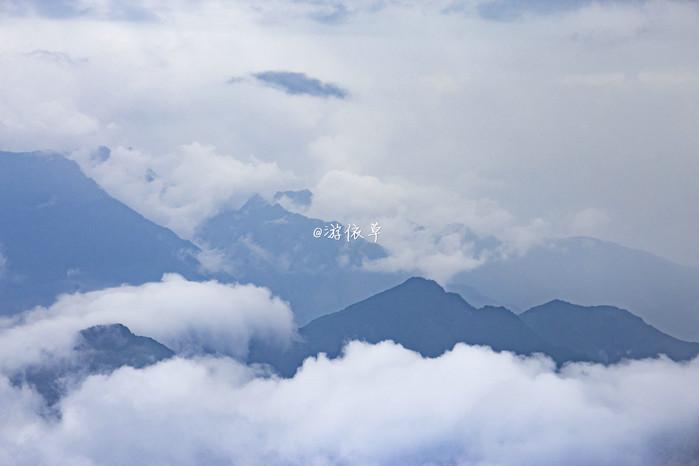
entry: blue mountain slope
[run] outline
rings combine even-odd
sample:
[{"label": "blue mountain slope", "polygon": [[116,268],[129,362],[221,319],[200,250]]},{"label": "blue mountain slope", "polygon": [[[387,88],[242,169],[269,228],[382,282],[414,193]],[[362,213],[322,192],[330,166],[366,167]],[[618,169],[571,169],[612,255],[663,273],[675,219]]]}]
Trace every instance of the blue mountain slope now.
[{"label": "blue mountain slope", "polygon": [[625,310],[610,306],[598,306],[584,307],[559,300],[555,300],[533,308],[520,315],[521,319],[540,335],[555,345],[565,346],[584,356],[589,361],[604,363],[615,363],[625,359],[637,359],[655,357],[660,354],[664,354],[674,360],[688,360],[699,354],[699,343],[686,342],[663,333],[646,323],[640,318]]},{"label": "blue mountain slope", "polygon": [[253,196],[241,209],[222,212],[204,223],[197,231],[195,241],[203,247],[211,248],[223,254],[230,273],[239,280],[269,287],[273,292],[291,303],[298,322],[304,323],[333,309],[340,309],[360,299],[399,283],[405,279],[405,275],[370,272],[361,269],[362,261],[386,256],[381,245],[362,240],[348,242],[344,239],[313,238],[313,228],[323,228],[331,223],[290,212],[277,203],[270,203],[259,196]]},{"label": "blue mountain slope", "polygon": [[475,289],[509,308],[522,311],[531,307],[557,298],[586,305],[604,303],[630,309],[652,325],[669,334],[688,340],[699,340],[699,268],[682,266],[645,252],[628,248],[612,243],[589,238],[570,238],[551,241],[533,248],[523,255],[491,261],[476,269],[459,274],[448,285],[448,289],[460,293],[468,288]]},{"label": "blue mountain slope", "polygon": [[160,279],[164,272],[176,272],[191,278],[197,277],[198,262],[192,257],[198,249],[192,243],[182,240],[169,230],[153,223],[109,195],[81,172],[77,164],[58,155],[37,153],[19,154],[0,152],[0,314],[8,314],[39,304],[50,304],[58,293],[89,290],[126,283],[137,284]]}]

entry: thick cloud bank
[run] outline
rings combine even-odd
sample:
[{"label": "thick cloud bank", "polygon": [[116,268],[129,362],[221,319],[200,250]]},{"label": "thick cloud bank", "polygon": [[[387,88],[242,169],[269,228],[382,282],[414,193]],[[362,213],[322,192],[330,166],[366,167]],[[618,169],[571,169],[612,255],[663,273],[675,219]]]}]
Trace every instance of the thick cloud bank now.
[{"label": "thick cloud bank", "polygon": [[175,274],[166,274],[161,282],[149,283],[139,286],[124,286],[81,294],[63,295],[49,308],[38,308],[0,322],[0,370],[11,371],[28,364],[39,362],[45,354],[60,355],[70,350],[77,334],[81,329],[100,324],[123,323],[134,333],[151,337],[176,351],[189,353],[204,350],[243,359],[247,354],[249,342],[255,337],[284,345],[294,333],[293,316],[287,304],[271,295],[268,290],[250,285],[228,285],[215,282],[190,282]]},{"label": "thick cloud bank", "polygon": [[457,346],[440,358],[427,359],[390,342],[374,345],[353,342],[341,360],[309,359],[292,380],[268,377],[231,359],[173,359],[142,370],[123,368],[108,376],[93,376],[61,402],[62,420],[46,420],[36,415],[37,398],[0,382],[0,464],[209,464],[359,464],[548,464],[589,465],[698,464],[699,400],[693,389],[699,382],[699,361],[679,365],[665,360],[636,361],[616,366],[573,365],[556,374],[552,362],[543,358],[520,358],[478,347]]}]

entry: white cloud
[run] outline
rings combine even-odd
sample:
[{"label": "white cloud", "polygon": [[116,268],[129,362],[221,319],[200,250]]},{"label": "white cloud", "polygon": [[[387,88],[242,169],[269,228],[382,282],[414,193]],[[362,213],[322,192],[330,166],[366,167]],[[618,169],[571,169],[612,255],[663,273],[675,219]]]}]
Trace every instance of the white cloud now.
[{"label": "white cloud", "polygon": [[[472,199],[455,193],[438,186],[416,185],[398,177],[387,179],[335,170],[325,174],[313,189],[314,194],[311,207],[302,211],[314,217],[339,220],[345,224],[361,225],[365,238],[372,240],[368,235],[371,223],[378,222],[381,226],[379,241],[390,256],[364,264],[369,270],[398,271],[417,273],[445,283],[457,273],[477,267],[493,256],[522,252],[546,237],[549,232],[548,224],[537,218],[529,224],[520,224],[514,215],[490,199]],[[485,237],[497,238],[503,245],[484,249],[477,243]]]},{"label": "white cloud", "polygon": [[171,228],[184,237],[191,237],[194,228],[203,220],[214,214],[226,204],[238,206],[255,192],[270,195],[288,184],[293,178],[290,174],[282,172],[276,163],[259,161],[253,158],[247,161],[241,161],[232,156],[219,153],[212,147],[193,143],[179,147],[172,153],[155,155],[119,146],[111,151],[110,157],[104,161],[94,158],[89,150],[76,151],[72,155],[80,164],[83,170],[114,196],[153,220]]},{"label": "white cloud", "polygon": [[54,304],[47,308],[40,307],[0,321],[0,369],[10,371],[40,360],[46,354],[61,354],[70,350],[78,331],[93,325],[119,323],[126,325],[133,333],[152,337],[174,350],[188,352],[203,349],[245,359],[251,339],[263,339],[283,347],[293,335],[295,328],[291,311],[286,303],[271,295],[268,290],[251,285],[223,284],[214,281],[204,282],[190,282],[175,274],[166,274],[162,281],[138,286],[124,286],[91,292],[60,296]]},{"label": "white cloud", "polygon": [[61,402],[62,418],[51,422],[39,418],[31,395],[0,383],[0,406],[5,414],[0,421],[2,462],[19,465],[64,464],[317,464],[377,465],[382,464],[555,464],[604,465],[697,464],[699,400],[689,388],[699,383],[699,360],[680,365],[663,359],[639,361],[608,367],[596,365],[571,365],[558,374],[550,360],[538,357],[524,358],[461,344],[439,358],[425,359],[390,342],[374,345],[350,343],[343,360],[309,359],[292,379],[271,378],[228,359],[173,359],[142,370],[123,368],[108,376],[93,376]]}]

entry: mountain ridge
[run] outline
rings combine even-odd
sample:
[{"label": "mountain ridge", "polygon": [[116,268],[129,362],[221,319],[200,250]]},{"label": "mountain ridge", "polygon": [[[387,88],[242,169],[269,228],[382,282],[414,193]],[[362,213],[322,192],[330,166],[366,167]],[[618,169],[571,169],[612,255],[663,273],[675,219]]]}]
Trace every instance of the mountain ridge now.
[{"label": "mountain ridge", "polygon": [[136,284],[159,280],[164,273],[176,273],[192,279],[201,278],[198,261],[194,258],[199,250],[193,243],[180,238],[173,232],[152,222],[112,197],[91,179],[84,175],[77,164],[59,154],[47,153],[0,153],[0,251],[2,262],[0,277],[0,314],[11,314],[39,305],[49,305],[60,293],[83,292],[125,283]]},{"label": "mountain ridge", "polygon": [[[307,357],[323,353],[332,358],[339,357],[345,343],[354,339],[370,343],[391,340],[426,357],[436,357],[449,350],[457,343],[488,346],[495,351],[509,351],[521,355],[544,354],[552,358],[559,366],[571,362],[617,363],[625,359],[640,359],[665,354],[673,360],[687,360],[699,354],[699,343],[683,341],[660,332],[629,311],[609,306],[596,306],[608,310],[606,315],[596,316],[588,332],[614,324],[608,331],[593,339],[594,345],[585,344],[583,335],[578,339],[555,338],[548,327],[535,318],[541,309],[557,308],[559,312],[547,315],[546,321],[556,329],[569,324],[571,309],[576,312],[585,307],[559,300],[554,300],[519,316],[503,306],[473,307],[457,293],[447,291],[435,281],[413,276],[399,285],[378,293],[336,312],[319,317],[299,329],[300,340],[284,353],[275,352],[263,347],[251,349],[251,361],[269,364],[284,376],[291,376]],[[623,339],[624,333],[632,336]]]}]

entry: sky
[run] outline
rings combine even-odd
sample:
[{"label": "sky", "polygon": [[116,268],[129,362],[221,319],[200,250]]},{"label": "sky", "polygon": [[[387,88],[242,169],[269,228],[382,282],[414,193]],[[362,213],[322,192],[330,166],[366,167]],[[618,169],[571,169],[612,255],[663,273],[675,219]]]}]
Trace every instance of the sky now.
[{"label": "sky", "polygon": [[[395,236],[394,250],[422,249],[409,225],[427,225],[432,239],[452,223],[461,223],[481,236],[495,236],[518,250],[553,236],[588,235],[644,249],[686,264],[699,265],[698,223],[699,121],[699,4],[688,1],[609,1],[527,2],[512,0],[355,1],[150,1],[97,0],[26,1],[0,0],[0,150],[49,150],[66,152],[110,193],[148,217],[190,238],[198,224],[224,207],[238,206],[254,192],[269,196],[279,190],[309,188],[316,194],[307,214],[362,224],[380,218]],[[470,258],[467,246],[430,240],[429,247],[443,250],[464,264]]]}]

